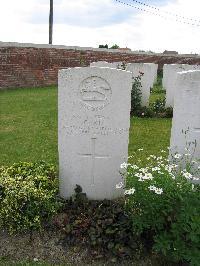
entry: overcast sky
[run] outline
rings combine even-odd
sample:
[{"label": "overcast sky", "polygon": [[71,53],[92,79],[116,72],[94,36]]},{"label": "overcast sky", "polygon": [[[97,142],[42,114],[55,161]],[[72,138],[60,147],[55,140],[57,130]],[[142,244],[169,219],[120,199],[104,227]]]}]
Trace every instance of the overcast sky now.
[{"label": "overcast sky", "polygon": [[[200,0],[119,0],[135,7],[126,6],[114,0],[54,0],[54,17],[53,44],[67,45],[71,46],[96,47],[100,44],[117,44],[121,47],[128,47],[134,50],[141,50],[159,52],[166,50],[175,50],[181,53],[196,53],[200,54]],[[49,0],[0,0],[0,41],[10,42],[37,43],[48,43],[48,30]],[[136,2],[141,2],[159,9],[159,11],[155,9],[142,5]],[[144,9],[149,12],[138,10],[137,8]],[[160,14],[158,16],[150,13]]]}]

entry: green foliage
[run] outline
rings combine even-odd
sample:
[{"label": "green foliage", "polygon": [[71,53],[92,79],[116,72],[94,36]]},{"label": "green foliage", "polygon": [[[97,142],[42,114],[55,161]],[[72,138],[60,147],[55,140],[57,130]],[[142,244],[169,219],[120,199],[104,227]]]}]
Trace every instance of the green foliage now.
[{"label": "green foliage", "polygon": [[116,49],[121,48],[116,44],[115,44],[110,47],[108,47],[108,44],[102,45],[104,44],[100,44],[99,47],[100,48],[104,48],[109,49],[107,48],[112,49]]},{"label": "green foliage", "polygon": [[[200,186],[197,184],[192,184],[191,181],[197,179],[185,170],[181,171],[175,163],[171,164],[162,156],[157,157],[151,154],[147,159],[149,162],[145,168],[140,166],[140,161],[137,162],[137,154],[132,158],[134,164],[123,165],[127,168],[126,177],[126,189],[125,194],[127,195],[126,204],[127,210],[132,218],[133,228],[134,233],[145,239],[146,244],[152,243],[154,251],[162,254],[173,261],[188,261],[192,265],[199,265],[200,257],[199,246],[200,248],[200,219],[199,215],[200,211]],[[178,154],[174,156],[176,161],[180,156]],[[198,177],[200,173],[196,173]]]},{"label": "green foliage", "polygon": [[16,163],[9,167],[2,166],[0,169],[0,226],[6,229],[10,232],[29,230],[40,229],[44,221],[47,222],[57,211],[60,205],[56,198],[58,191],[58,180],[54,166],[44,162],[34,163],[29,163],[23,162],[21,163]]},{"label": "green foliage", "polygon": [[150,118],[155,117],[155,114],[151,108],[147,107],[143,106],[145,107],[141,107],[135,112],[134,113],[135,116],[140,117]]},{"label": "green foliage", "polygon": [[161,113],[165,111],[165,99],[159,99],[159,98],[155,100],[151,106],[151,108],[156,114]]},{"label": "green foliage", "polygon": [[151,99],[149,107],[143,106],[145,107],[138,107],[134,113],[134,115],[138,117],[159,118],[172,118],[173,116],[173,108],[171,107],[165,108],[165,97],[160,97],[160,94],[156,95],[157,94],[151,93],[155,96],[155,95],[159,97],[153,97],[154,98],[153,100]]},{"label": "green foliage", "polygon": [[163,70],[158,70],[157,80],[154,84],[152,91],[152,93],[162,93],[166,91],[164,90],[163,89],[162,84],[163,74]]},{"label": "green foliage", "polygon": [[141,82],[142,76],[145,74],[141,72],[140,71],[139,76],[135,77],[133,77],[133,81],[131,93],[131,113],[132,115],[136,115],[140,112],[141,108],[141,96],[142,98],[141,87],[142,87]]},{"label": "green foliage", "polygon": [[173,108],[169,107],[165,109],[163,106],[163,100],[156,100],[155,104],[154,102],[150,107],[141,107],[138,111],[133,114],[138,117],[151,118],[172,118],[173,116]]},{"label": "green foliage", "polygon": [[99,48],[104,48],[108,49],[108,44],[104,44],[106,45],[99,45]]},{"label": "green foliage", "polygon": [[116,49],[120,48],[117,44],[115,44],[113,45],[108,49]]},{"label": "green foliage", "polygon": [[165,117],[168,118],[172,118],[173,116],[173,108],[171,107],[167,107],[165,110]]},{"label": "green foliage", "polygon": [[138,247],[138,243],[132,233],[131,221],[125,213],[124,210],[124,200],[112,201],[108,200],[98,201],[89,201],[86,196],[82,191],[79,185],[75,190],[76,192],[73,198],[67,202],[63,213],[58,215],[54,223],[61,228],[64,232],[66,234],[65,243],[83,243],[87,242],[91,247],[96,249],[100,253],[109,254],[121,257],[131,256],[133,252]]}]

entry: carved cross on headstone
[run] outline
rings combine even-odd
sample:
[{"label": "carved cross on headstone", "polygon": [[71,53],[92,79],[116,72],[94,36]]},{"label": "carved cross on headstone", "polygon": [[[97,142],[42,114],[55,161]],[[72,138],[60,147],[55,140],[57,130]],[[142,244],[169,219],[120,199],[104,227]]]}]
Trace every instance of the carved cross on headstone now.
[{"label": "carved cross on headstone", "polygon": [[88,153],[78,154],[82,157],[91,157],[92,162],[91,171],[91,185],[94,185],[95,183],[95,160],[98,159],[105,159],[110,157],[107,155],[101,155],[97,153],[96,152],[96,142],[97,138],[93,138],[95,137],[91,138],[91,143],[92,141],[91,145],[92,145],[91,149],[91,153]]}]

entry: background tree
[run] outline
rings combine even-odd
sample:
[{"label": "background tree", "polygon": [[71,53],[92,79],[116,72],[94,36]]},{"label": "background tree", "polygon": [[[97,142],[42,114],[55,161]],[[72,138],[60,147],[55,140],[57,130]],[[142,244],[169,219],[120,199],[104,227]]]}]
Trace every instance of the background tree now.
[{"label": "background tree", "polygon": [[111,46],[110,49],[116,49],[121,48],[116,44],[115,44]]},{"label": "background tree", "polygon": [[103,44],[99,45],[99,48],[107,48],[108,50],[108,44],[102,45]]}]

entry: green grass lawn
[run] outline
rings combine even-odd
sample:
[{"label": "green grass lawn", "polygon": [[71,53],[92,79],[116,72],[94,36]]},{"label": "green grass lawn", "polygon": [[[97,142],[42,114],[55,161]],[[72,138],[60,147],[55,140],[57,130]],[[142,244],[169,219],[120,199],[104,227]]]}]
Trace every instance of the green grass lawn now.
[{"label": "green grass lawn", "polygon": [[[44,160],[58,165],[57,138],[57,89],[54,87],[49,87],[47,88],[31,88],[10,90],[0,91],[0,112],[1,114],[0,119],[1,123],[0,134],[0,164],[5,164],[9,165],[15,162],[24,161],[33,161]],[[143,118],[131,118],[131,122],[129,146],[129,154],[135,151],[139,148],[144,148],[145,151],[141,155],[144,159],[147,154],[159,153],[160,149],[165,149],[169,144],[169,140],[171,124],[171,119]],[[161,95],[153,93],[151,97],[157,97]]]},{"label": "green grass lawn", "polygon": [[157,92],[159,93],[155,92],[150,94],[150,98],[149,103],[152,104],[154,102],[158,99],[163,100],[165,98],[166,94],[162,91],[163,92]]},{"label": "green grass lawn", "polygon": [[21,161],[30,161],[45,160],[50,162],[57,163],[57,91],[54,86],[49,88],[37,88],[9,90],[1,91],[0,94],[1,118],[0,145],[1,149],[0,160],[1,164],[10,164]]}]

